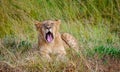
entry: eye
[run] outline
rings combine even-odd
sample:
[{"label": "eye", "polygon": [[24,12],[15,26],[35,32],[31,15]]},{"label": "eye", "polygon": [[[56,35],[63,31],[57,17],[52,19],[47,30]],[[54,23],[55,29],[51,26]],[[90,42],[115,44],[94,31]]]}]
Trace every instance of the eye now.
[{"label": "eye", "polygon": [[54,23],[51,23],[52,26]]},{"label": "eye", "polygon": [[46,25],[47,24],[42,24],[42,27],[45,27]]}]

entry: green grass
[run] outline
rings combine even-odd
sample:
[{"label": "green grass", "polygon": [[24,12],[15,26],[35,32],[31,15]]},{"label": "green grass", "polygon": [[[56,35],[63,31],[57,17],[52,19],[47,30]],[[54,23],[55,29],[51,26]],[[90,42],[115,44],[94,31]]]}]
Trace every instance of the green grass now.
[{"label": "green grass", "polygon": [[[92,71],[90,65],[86,64],[88,63],[87,57],[88,58],[95,55],[93,54],[98,54],[99,58],[100,57],[105,55],[110,56],[117,58],[119,58],[120,54],[120,21],[119,23],[120,17],[120,1],[118,0],[35,0],[29,0],[31,1],[23,0],[16,0],[18,1],[12,0],[1,0],[0,3],[0,61],[6,61],[11,63],[16,66],[23,65],[23,69],[24,67],[27,71],[31,70],[32,71],[43,70],[45,66],[43,65],[46,63],[42,63],[37,53],[30,54],[26,54],[30,52],[28,51],[33,48],[35,43],[37,42],[37,33],[34,25],[34,21],[36,20],[43,21],[47,19],[61,19],[61,28],[60,32],[66,32],[70,33],[77,38],[77,39],[79,43],[83,48],[80,49],[81,54],[77,55],[73,52],[68,50],[68,58],[70,58],[71,59],[67,62],[71,61],[76,64],[78,63],[80,68],[76,67],[78,71],[83,72],[87,71],[86,66],[88,67],[88,71]],[[54,72],[63,70],[69,63],[64,63],[54,62],[56,63],[51,63],[47,65],[46,64],[46,69],[49,71]],[[26,60],[26,58],[30,58],[30,60]],[[24,65],[26,66],[25,68]]]},{"label": "green grass", "polygon": [[115,48],[112,46],[106,46],[100,45],[102,46],[97,46],[93,48],[93,49],[88,51],[87,53],[89,53],[87,55],[92,57],[97,54],[99,56],[97,57],[103,58],[107,56],[114,58],[118,58],[119,60],[120,56],[120,49],[116,48]]}]

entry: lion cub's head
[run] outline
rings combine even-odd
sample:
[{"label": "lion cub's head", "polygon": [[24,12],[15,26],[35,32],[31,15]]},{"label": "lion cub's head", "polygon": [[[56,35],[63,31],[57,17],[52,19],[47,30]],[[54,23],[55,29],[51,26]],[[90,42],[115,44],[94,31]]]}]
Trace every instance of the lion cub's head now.
[{"label": "lion cub's head", "polygon": [[60,22],[62,21],[58,20],[45,20],[47,21],[39,22],[40,21],[35,22],[35,27],[36,25],[37,30],[39,33],[41,38],[42,38],[47,42],[49,43],[53,41],[57,35],[59,28]]}]

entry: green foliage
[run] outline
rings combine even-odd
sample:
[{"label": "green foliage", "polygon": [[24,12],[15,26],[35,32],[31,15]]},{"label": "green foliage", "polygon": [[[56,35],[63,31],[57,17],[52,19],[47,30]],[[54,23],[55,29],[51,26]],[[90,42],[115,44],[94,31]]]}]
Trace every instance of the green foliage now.
[{"label": "green foliage", "polygon": [[104,56],[105,54],[106,56],[109,55],[113,57],[120,58],[120,49],[112,47],[111,45],[111,47],[99,46],[100,47],[96,47],[94,50],[96,51],[94,52]]},{"label": "green foliage", "polygon": [[7,48],[16,49],[18,44],[17,38],[14,36],[7,36],[3,38],[3,40],[2,44]]},{"label": "green foliage", "polygon": [[93,49],[88,51],[88,55],[93,57],[93,56],[97,54],[99,56],[97,57],[103,58],[107,56],[115,58],[120,58],[120,49],[116,48],[112,46],[108,46],[100,45],[101,46],[97,46],[93,48]]},{"label": "green foliage", "polygon": [[29,36],[27,37],[33,38],[34,31],[34,23],[33,25],[34,20],[38,20],[42,21],[48,19],[61,19],[62,21],[69,22],[74,22],[78,21],[83,24],[88,24],[99,25],[97,24],[104,25],[108,25],[111,32],[114,32],[119,33],[120,30],[119,25],[120,25],[119,22],[120,18],[119,13],[120,15],[119,11],[120,5],[119,7],[120,1],[116,0],[115,1],[111,0],[102,0],[104,1],[99,0],[95,1],[96,0],[63,0],[65,1],[59,0],[60,1],[52,0],[35,0],[37,1],[31,0],[30,1],[20,0],[16,1],[12,0],[3,0],[1,1],[0,2],[0,16],[1,14],[0,21],[1,22],[0,29],[0,37],[3,37],[7,35],[21,35],[26,36],[24,35],[29,34]]},{"label": "green foliage", "polygon": [[32,48],[32,44],[28,41],[26,40],[24,40],[20,42],[18,46],[18,51],[21,51],[21,53],[25,52],[31,49]]},{"label": "green foliage", "polygon": [[7,36],[3,38],[2,41],[3,46],[9,50],[14,53],[20,52],[21,53],[25,52],[32,48],[32,45],[30,41],[26,40],[22,40],[14,36]]}]

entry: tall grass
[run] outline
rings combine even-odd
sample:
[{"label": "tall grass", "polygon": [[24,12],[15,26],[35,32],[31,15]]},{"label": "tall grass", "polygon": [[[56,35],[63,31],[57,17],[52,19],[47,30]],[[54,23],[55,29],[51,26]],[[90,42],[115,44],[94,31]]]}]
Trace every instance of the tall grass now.
[{"label": "tall grass", "polygon": [[[101,48],[103,48],[103,51],[105,55],[107,53],[111,55],[115,54],[114,55],[115,57],[120,55],[119,53],[120,47],[120,21],[119,23],[120,17],[120,1],[118,0],[28,0],[1,0],[0,3],[0,39],[1,37],[0,46],[0,60],[5,60],[14,63],[18,63],[21,58],[27,57],[24,53],[22,56],[22,53],[27,52],[27,49],[29,49],[33,47],[32,45],[36,42],[37,42],[37,35],[36,30],[34,25],[34,21],[37,20],[42,21],[48,19],[61,19],[61,28],[60,32],[68,32],[74,35],[77,39],[81,47],[82,46],[84,47],[80,49],[83,55],[83,58],[76,57],[77,60],[72,59],[73,62],[77,64],[77,63],[80,59],[79,66],[82,68],[78,68],[78,71],[82,71],[84,72],[85,67],[81,64],[84,60],[87,65],[87,61],[86,57],[89,57],[88,53],[93,54],[95,54],[93,52],[97,53],[101,53],[102,52]],[[43,69],[38,61],[37,65],[36,63],[30,63],[30,67],[28,67],[28,71],[31,67],[34,70],[38,69],[39,70]],[[65,68],[61,65],[54,68],[54,65],[47,66],[47,70],[53,69],[50,71],[54,71],[61,70],[56,68],[58,67],[63,67],[62,69],[64,69]],[[71,51],[69,56],[68,54],[68,57],[72,58],[71,56],[75,57],[72,55]],[[111,50],[109,51],[104,51],[106,50]],[[89,68],[89,65],[86,66]],[[66,66],[68,65],[63,65]]]},{"label": "tall grass", "polygon": [[61,19],[62,21],[69,22],[74,22],[78,21],[82,23],[83,24],[103,25],[103,26],[107,24],[110,29],[110,30],[118,32],[119,30],[119,18],[120,20],[119,13],[119,8],[120,8],[119,4],[120,2],[118,0],[112,1],[114,0],[105,0],[101,1],[101,0],[96,1],[92,0],[81,1],[77,0],[76,1],[68,0],[61,1],[47,0],[41,0],[33,1],[35,0],[27,1],[21,0],[19,1],[7,0],[5,1],[1,1],[0,4],[0,11],[1,19],[0,17],[1,23],[0,30],[2,34],[0,36],[1,37],[5,36],[7,34],[22,34],[26,33],[28,34],[32,33],[33,29],[34,29],[33,22],[34,20],[38,20],[42,21],[46,19]]}]

